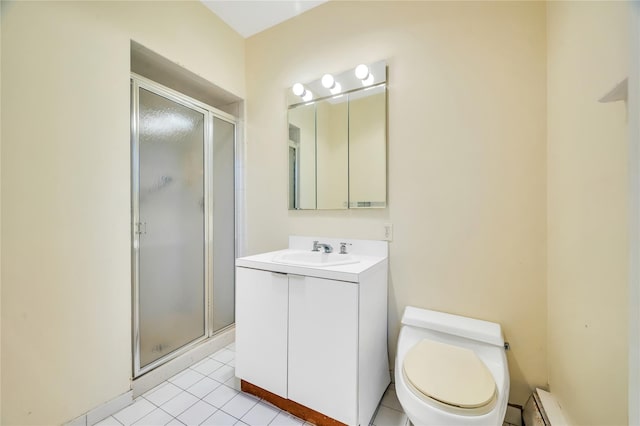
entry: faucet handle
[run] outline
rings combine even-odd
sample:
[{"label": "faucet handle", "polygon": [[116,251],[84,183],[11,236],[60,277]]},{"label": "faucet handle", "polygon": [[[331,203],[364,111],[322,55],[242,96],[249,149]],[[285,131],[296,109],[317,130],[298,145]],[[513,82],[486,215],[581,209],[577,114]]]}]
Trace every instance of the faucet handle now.
[{"label": "faucet handle", "polygon": [[320,241],[316,240],[314,241],[313,242],[313,247],[312,251],[319,251],[319,242]]},{"label": "faucet handle", "polygon": [[340,254],[348,254],[347,251],[347,245],[351,246],[352,245],[351,243],[341,242],[340,245]]}]

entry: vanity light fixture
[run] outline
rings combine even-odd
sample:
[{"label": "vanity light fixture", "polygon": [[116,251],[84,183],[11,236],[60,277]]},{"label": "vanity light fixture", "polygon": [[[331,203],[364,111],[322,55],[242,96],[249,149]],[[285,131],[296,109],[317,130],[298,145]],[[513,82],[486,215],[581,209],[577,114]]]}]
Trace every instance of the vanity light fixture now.
[{"label": "vanity light fixture", "polygon": [[299,83],[295,83],[292,88],[292,92],[297,96],[301,97],[303,101],[307,102],[311,100],[313,97],[313,93],[309,90],[305,88],[303,84]]},{"label": "vanity light fixture", "polygon": [[293,91],[294,95],[302,97],[305,94],[306,90],[303,85],[304,84],[299,83],[295,83],[292,88],[292,93]]},{"label": "vanity light fixture", "polygon": [[385,60],[379,60],[381,61],[361,63],[359,65],[348,68],[342,72],[332,73],[323,73],[315,80],[306,82],[298,81],[286,90],[287,103],[289,107],[304,104],[308,104],[330,98],[334,99],[339,96],[356,91],[379,87],[386,84],[387,76],[387,68]]},{"label": "vanity light fixture", "polygon": [[355,74],[358,79],[363,80],[364,80],[368,78],[370,74],[368,66],[364,64],[359,64],[355,69]]},{"label": "vanity light fixture", "polygon": [[303,101],[308,102],[312,100],[313,98],[313,93],[309,90],[307,88],[302,96]]},{"label": "vanity light fixture", "polygon": [[362,80],[363,87],[364,86],[368,86],[372,84],[374,80],[374,76],[371,74],[368,66],[364,64],[359,64],[355,69],[355,74],[358,79]]},{"label": "vanity light fixture", "polygon": [[321,82],[323,86],[323,87],[329,89],[331,94],[335,95],[341,92],[342,88],[340,84],[335,79],[331,74],[326,74],[321,78]]},{"label": "vanity light fixture", "polygon": [[324,74],[321,80],[323,87],[330,89],[334,88],[334,87],[336,83],[334,77],[330,74]]}]

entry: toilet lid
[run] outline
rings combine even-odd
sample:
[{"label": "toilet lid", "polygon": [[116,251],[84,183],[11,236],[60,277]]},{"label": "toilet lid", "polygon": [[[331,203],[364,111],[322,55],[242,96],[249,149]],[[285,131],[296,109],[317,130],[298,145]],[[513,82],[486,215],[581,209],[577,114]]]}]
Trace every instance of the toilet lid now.
[{"label": "toilet lid", "polygon": [[494,400],[496,395],[496,386],[492,375],[485,364],[472,350],[447,344],[424,339],[414,346],[406,355],[403,364],[404,373],[409,382],[420,392],[426,396],[446,404],[464,408],[477,408],[485,406]]}]

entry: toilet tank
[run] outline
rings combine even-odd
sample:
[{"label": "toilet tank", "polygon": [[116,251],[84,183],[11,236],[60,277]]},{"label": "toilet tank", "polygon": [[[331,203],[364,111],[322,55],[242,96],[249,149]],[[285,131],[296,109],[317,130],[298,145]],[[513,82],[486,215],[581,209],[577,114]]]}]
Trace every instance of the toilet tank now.
[{"label": "toilet tank", "polygon": [[406,325],[440,332],[501,347],[505,346],[500,324],[446,313],[407,306],[402,317],[402,324]]}]

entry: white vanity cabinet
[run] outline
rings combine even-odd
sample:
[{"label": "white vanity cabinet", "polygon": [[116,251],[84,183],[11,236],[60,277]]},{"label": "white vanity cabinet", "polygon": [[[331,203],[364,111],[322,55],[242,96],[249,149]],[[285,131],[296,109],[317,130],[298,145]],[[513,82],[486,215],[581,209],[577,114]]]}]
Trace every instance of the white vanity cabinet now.
[{"label": "white vanity cabinet", "polygon": [[[317,424],[336,424],[333,420],[350,425],[368,425],[383,394],[390,381],[387,348],[387,268],[386,243],[376,242],[381,251],[379,256],[352,254],[359,259],[358,263],[328,267],[297,266],[271,262],[277,252],[237,259],[236,286],[236,376],[243,380],[243,390],[247,383],[277,396],[271,399],[262,394],[258,395],[301,417],[305,417],[305,408],[328,417],[327,421],[312,416],[305,418]],[[305,238],[303,247],[311,249]],[[296,405],[292,411],[290,403]]]},{"label": "white vanity cabinet", "polygon": [[322,413],[345,424],[357,424],[358,325],[358,284],[312,277],[291,277],[289,287],[288,398]]},{"label": "white vanity cabinet", "polygon": [[288,297],[288,276],[285,274],[245,268],[236,268],[236,323],[242,323],[242,327],[236,329],[236,375],[283,398],[287,398]]}]

